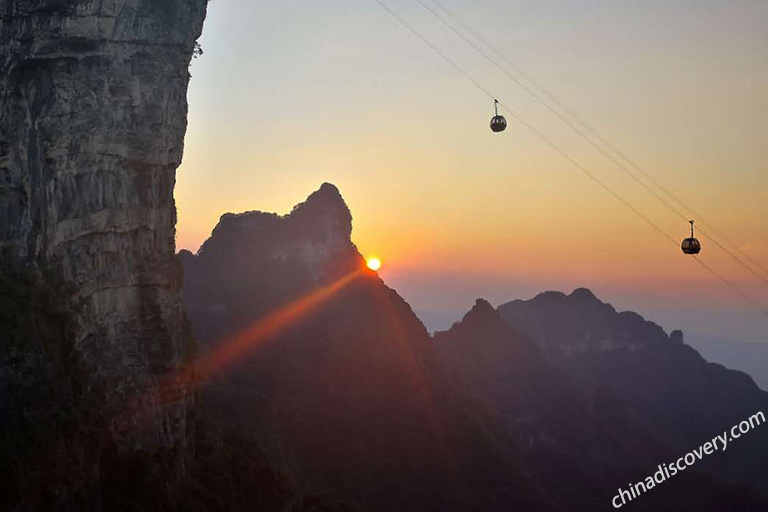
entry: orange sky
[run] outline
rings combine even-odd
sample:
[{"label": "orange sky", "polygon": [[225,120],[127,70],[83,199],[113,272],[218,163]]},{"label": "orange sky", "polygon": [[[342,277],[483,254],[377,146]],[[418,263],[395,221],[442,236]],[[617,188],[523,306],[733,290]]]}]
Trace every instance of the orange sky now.
[{"label": "orange sky", "polygon": [[[354,240],[364,254],[375,253],[384,259],[383,275],[400,288],[413,289],[414,275],[444,276],[434,282],[451,286],[446,277],[565,288],[572,283],[605,288],[612,297],[650,297],[691,308],[739,302],[732,293],[626,208],[512,119],[506,133],[493,136],[487,126],[493,108],[490,100],[371,1],[330,0],[322,3],[294,0],[263,2],[211,2],[202,44],[206,54],[191,65],[190,125],[176,192],[179,214],[178,247],[196,250],[223,213],[258,209],[286,213],[325,180],[338,185],[354,216]],[[768,134],[768,60],[768,5],[763,1],[676,0],[658,5],[591,0],[584,2],[542,0],[521,2],[441,0],[468,23],[483,28],[483,35],[672,191],[692,205],[747,254],[768,268],[768,162],[764,150]],[[410,0],[390,0],[390,4],[493,93],[676,239],[685,237],[687,225],[636,184]],[[705,244],[704,259],[768,307],[768,288],[713,246]],[[766,330],[765,317],[748,317],[759,327],[747,329],[753,339]],[[695,298],[680,291],[695,288]],[[519,291],[510,284],[510,300]]]}]

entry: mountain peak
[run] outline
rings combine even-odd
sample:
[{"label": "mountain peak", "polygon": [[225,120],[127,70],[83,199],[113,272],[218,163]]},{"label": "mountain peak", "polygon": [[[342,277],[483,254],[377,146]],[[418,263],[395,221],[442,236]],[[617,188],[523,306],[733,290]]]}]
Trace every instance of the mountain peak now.
[{"label": "mountain peak", "polygon": [[316,280],[348,271],[361,265],[361,257],[351,240],[352,228],[352,216],[337,187],[325,182],[302,202],[296,205],[288,215],[251,211],[240,214],[224,214],[210,236],[202,245],[198,255],[208,260],[212,269],[234,268],[244,274],[252,275],[278,261],[285,265],[290,265],[297,272],[306,272]]},{"label": "mountain peak", "polygon": [[317,192],[335,193],[336,194],[340,196],[340,193],[338,188],[334,185],[328,182],[323,182]]},{"label": "mountain peak", "polygon": [[308,197],[307,202],[323,200],[328,201],[334,201],[340,204],[346,205],[338,188],[334,185],[328,182],[323,182],[319,189],[314,192]]},{"label": "mountain peak", "polygon": [[469,312],[465,314],[461,322],[466,325],[479,324],[484,324],[488,322],[500,319],[499,312],[486,300],[482,298],[476,299],[475,304]]},{"label": "mountain peak", "polygon": [[[531,300],[537,302],[559,302],[567,297],[563,292],[555,291],[545,291],[537,295]],[[524,302],[523,300],[519,302]]]},{"label": "mountain peak", "polygon": [[328,209],[335,209],[342,210],[349,214],[349,210],[338,188],[334,185],[325,181],[318,189],[310,194],[305,201],[297,205],[293,209],[292,214],[299,210],[319,208]]},{"label": "mountain peak", "polygon": [[492,314],[497,313],[495,309],[487,300],[482,298],[477,298],[475,304],[470,312],[474,312],[477,314]]},{"label": "mountain peak", "polygon": [[339,240],[350,241],[352,229],[352,217],[349,209],[337,187],[327,182],[322,184],[320,188],[308,196],[305,201],[295,206],[287,218],[299,225],[305,227],[307,232],[311,232]]},{"label": "mountain peak", "polygon": [[568,295],[557,292],[545,292],[528,301],[513,301],[499,306],[499,311],[503,319],[519,329],[529,337],[557,352],[566,347],[566,352],[577,349],[581,351],[589,350],[604,351],[616,350],[628,347],[634,349],[666,341],[670,338],[661,327],[633,312],[617,312],[611,304],[602,302],[593,292],[586,288],[578,288]]},{"label": "mountain peak", "polygon": [[574,290],[569,296],[569,298],[580,301],[588,302],[601,302],[595,295],[592,291],[587,288],[581,287]]}]

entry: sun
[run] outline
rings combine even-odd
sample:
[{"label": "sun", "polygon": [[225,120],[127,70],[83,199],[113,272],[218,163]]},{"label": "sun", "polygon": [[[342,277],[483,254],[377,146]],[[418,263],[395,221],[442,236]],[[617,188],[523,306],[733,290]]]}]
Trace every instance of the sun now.
[{"label": "sun", "polygon": [[382,263],[380,259],[376,257],[370,257],[366,259],[366,264],[368,268],[374,271],[378,271],[381,267]]}]

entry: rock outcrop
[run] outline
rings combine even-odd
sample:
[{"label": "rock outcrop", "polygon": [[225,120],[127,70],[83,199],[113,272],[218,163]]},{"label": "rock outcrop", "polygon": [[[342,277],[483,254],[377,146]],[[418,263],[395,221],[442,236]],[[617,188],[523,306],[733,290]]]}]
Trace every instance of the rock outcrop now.
[{"label": "rock outcrop", "polygon": [[[109,437],[118,451],[168,449],[182,466],[188,401],[184,387],[161,390],[161,380],[180,370],[188,354],[183,335],[185,319],[180,296],[181,275],[175,254],[175,172],[181,161],[186,126],[188,67],[205,18],[207,0],[0,0],[0,256],[0,269],[8,275],[31,274],[39,286],[55,288],[68,314],[73,353],[83,373],[76,384],[105,421]],[[16,353],[13,359],[0,361],[5,370],[25,358],[36,359],[40,354]],[[0,371],[7,379],[0,384],[4,391],[17,372]]]}]

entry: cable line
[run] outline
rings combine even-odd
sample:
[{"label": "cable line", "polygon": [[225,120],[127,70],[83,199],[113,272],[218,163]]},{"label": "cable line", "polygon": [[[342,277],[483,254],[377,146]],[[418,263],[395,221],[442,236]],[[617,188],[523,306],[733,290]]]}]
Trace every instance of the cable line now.
[{"label": "cable line", "polygon": [[[454,15],[437,0],[431,0],[460,26],[472,35],[522,76],[573,119],[574,123],[555,109],[535,92],[501,65],[490,55],[471,39],[458,30],[454,25],[423,0],[416,0],[422,7],[480,54],[490,63],[514,82],[539,103],[575,132],[595,149],[679,217],[688,223],[689,217],[668,201],[665,197],[639,178],[618,159],[623,160],[639,172],[673,201],[692,213],[706,224],[702,217],[678,199],[655,179],[631,160],[564,105],[520,68],[496,50],[483,38]],[[704,235],[740,265],[768,286],[768,280],[721,243],[712,235],[700,228],[699,232]],[[575,123],[583,128],[616,155],[616,157],[582,131]],[[744,253],[739,248],[732,244],[738,251]]]},{"label": "cable line", "polygon": [[768,309],[765,308],[751,297],[745,293],[738,287],[732,283],[711,267],[701,260],[699,256],[694,256],[694,259],[705,268],[720,279],[724,283],[759,310],[762,313],[768,316]]},{"label": "cable line", "polygon": [[[393,10],[382,0],[375,0],[380,6],[401,24],[423,42],[436,54],[448,63],[476,87],[510,114],[522,125],[536,135],[552,149],[563,157],[599,186],[628,208],[676,246],[679,242],[665,231],[652,220],[619,194],[603,182],[595,175],[577,161],[568,153],[561,148],[534,126],[526,121],[515,111],[501,102],[486,88],[471,75],[418,31],[402,17]],[[743,291],[697,257],[694,257],[697,262],[725,283],[755,307],[760,312],[768,317],[768,311]]]},{"label": "cable line", "polygon": [[589,178],[619,201],[625,205],[657,231],[676,245],[677,241],[649,218],[608,186],[545,135],[535,127],[526,121],[515,111],[496,99],[494,95],[477,81],[454,61],[422,35],[412,26],[381,0],[374,0],[397,20],[432,49],[436,54],[445,60],[481,91],[515,118],[518,122],[536,135],[551,148],[580,170]]}]

